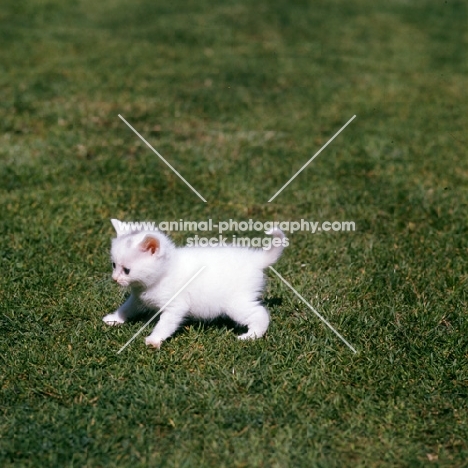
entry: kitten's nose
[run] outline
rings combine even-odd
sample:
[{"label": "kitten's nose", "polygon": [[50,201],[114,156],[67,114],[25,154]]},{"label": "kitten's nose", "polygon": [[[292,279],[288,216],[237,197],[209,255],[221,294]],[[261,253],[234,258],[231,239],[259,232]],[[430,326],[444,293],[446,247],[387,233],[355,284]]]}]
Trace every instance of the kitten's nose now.
[{"label": "kitten's nose", "polygon": [[113,275],[112,273],[112,279],[117,282],[118,278],[118,275],[114,273]]}]

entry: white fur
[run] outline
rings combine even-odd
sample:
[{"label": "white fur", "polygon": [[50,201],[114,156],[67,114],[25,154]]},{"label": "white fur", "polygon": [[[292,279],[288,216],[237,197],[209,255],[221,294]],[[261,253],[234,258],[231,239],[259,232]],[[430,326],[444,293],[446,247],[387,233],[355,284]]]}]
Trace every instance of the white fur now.
[{"label": "white fur", "polygon": [[[204,266],[203,271],[181,292],[172,301],[163,311],[153,332],[146,339],[146,344],[159,348],[162,342],[172,335],[187,316],[203,319],[211,319],[224,315],[249,329],[238,339],[254,339],[263,336],[269,326],[269,313],[258,301],[264,286],[263,269],[275,262],[282,253],[284,242],[278,247],[272,247],[268,250],[233,247],[187,247],[177,248],[162,232],[135,232],[125,233],[118,230],[119,221],[111,220],[117,232],[117,237],[113,239],[111,252],[112,260],[115,266],[111,277],[121,285],[131,287],[131,294],[128,300],[113,313],[105,316],[102,320],[110,325],[120,324],[135,316],[145,309],[157,309],[162,307]],[[156,250],[141,250],[147,240],[155,239],[159,246]],[[284,235],[278,228],[270,233],[283,241]],[[124,269],[130,269],[129,274],[125,273]]]}]

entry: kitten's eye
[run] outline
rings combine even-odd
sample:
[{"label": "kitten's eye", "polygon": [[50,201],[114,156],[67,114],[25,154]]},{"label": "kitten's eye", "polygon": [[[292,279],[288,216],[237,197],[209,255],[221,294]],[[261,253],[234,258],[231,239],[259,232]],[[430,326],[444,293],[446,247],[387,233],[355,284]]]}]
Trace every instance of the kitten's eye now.
[{"label": "kitten's eye", "polygon": [[124,266],[123,270],[126,275],[128,275],[130,273],[130,269],[129,268],[125,268]]},{"label": "kitten's eye", "polygon": [[113,261],[112,263],[112,268],[115,269],[116,267],[116,265]]}]

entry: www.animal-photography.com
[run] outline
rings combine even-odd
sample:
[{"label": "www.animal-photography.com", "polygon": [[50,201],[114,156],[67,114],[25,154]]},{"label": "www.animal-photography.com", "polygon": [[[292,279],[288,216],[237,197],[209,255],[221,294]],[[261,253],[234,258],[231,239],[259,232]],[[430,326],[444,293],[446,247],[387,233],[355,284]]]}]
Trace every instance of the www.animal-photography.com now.
[{"label": "www.animal-photography.com", "polygon": [[0,3],[0,170],[2,261],[0,280],[0,466],[13,467],[462,467],[468,458],[468,363],[467,288],[468,238],[467,80],[468,62],[467,3],[457,0],[405,0],[227,1],[5,0]]}]

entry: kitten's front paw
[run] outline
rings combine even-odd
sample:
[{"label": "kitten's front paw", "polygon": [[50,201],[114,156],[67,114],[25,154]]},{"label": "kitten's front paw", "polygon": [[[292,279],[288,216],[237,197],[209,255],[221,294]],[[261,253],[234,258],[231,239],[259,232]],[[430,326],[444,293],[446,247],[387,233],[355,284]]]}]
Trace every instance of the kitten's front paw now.
[{"label": "kitten's front paw", "polygon": [[160,349],[162,342],[163,341],[156,338],[155,338],[150,335],[145,340],[146,345],[149,346],[159,349]]},{"label": "kitten's front paw", "polygon": [[253,340],[257,339],[257,335],[253,332],[248,332],[238,336],[237,338],[240,340]]},{"label": "kitten's front paw", "polygon": [[125,322],[117,313],[113,313],[105,316],[102,320],[108,325],[113,326],[122,324]]}]

